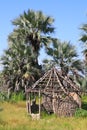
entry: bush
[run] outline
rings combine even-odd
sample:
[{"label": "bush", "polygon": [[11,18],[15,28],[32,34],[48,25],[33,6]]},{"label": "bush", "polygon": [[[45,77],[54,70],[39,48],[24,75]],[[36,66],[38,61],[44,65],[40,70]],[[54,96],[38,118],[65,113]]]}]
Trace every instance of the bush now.
[{"label": "bush", "polygon": [[82,109],[83,109],[87,110],[87,95],[83,96],[82,97]]},{"label": "bush", "polygon": [[0,101],[7,101],[8,100],[8,96],[7,93],[3,92],[0,92]]},{"label": "bush", "polygon": [[87,95],[83,95],[82,98],[82,102],[86,102],[87,104]]},{"label": "bush", "polygon": [[10,101],[14,102],[21,101],[25,100],[25,96],[24,92],[21,92],[17,93],[13,93],[12,92]]},{"label": "bush", "polygon": [[87,110],[81,109],[77,109],[75,113],[75,117],[87,117]]}]

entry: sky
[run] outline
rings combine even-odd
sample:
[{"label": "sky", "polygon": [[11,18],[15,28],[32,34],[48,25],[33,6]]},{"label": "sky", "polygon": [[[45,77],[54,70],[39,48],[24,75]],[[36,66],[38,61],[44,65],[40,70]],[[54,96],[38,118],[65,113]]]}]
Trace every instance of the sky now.
[{"label": "sky", "polygon": [[[41,10],[44,14],[49,15],[55,19],[54,26],[56,28],[55,31],[54,36],[58,38],[62,41],[71,41],[72,44],[76,45],[79,55],[81,52],[82,45],[81,47],[81,42],[79,42],[79,39],[82,33],[83,32],[79,29],[82,25],[83,24],[87,22],[87,0],[0,0],[0,56],[2,55],[5,49],[7,49],[8,45],[7,40],[8,36],[12,31],[14,27],[11,22],[12,20],[16,18],[21,14],[23,14],[23,12],[29,10],[27,9],[32,9],[36,11]],[[43,51],[41,51],[41,55],[39,58],[40,63],[45,56],[45,55]]]}]

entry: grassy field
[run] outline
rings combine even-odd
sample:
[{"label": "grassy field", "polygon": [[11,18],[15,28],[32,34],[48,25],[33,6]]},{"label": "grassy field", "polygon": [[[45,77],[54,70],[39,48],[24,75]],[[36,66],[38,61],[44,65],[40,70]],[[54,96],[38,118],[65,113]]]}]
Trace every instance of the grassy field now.
[{"label": "grassy field", "polygon": [[26,111],[26,107],[25,102],[12,103],[4,102],[0,102],[0,130],[87,130],[87,118],[81,118],[83,117],[76,118],[78,117],[66,118],[59,118],[54,115],[48,116],[46,116],[39,120],[36,120],[32,121],[32,120],[29,116]]}]

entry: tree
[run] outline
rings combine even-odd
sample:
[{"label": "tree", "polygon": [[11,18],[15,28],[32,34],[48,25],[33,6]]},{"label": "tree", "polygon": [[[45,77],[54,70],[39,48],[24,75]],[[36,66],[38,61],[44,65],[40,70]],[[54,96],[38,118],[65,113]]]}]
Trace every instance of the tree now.
[{"label": "tree", "polygon": [[83,33],[80,39],[87,47],[87,24],[83,24],[82,27],[79,28],[83,31]]},{"label": "tree", "polygon": [[[51,64],[55,64],[56,66],[60,68],[64,75],[68,74],[68,72],[72,72],[73,74],[77,74],[77,70],[82,72],[83,70],[81,61],[78,59],[77,58],[77,54],[75,48],[75,46],[74,46],[68,42],[63,42],[63,43],[58,40],[57,40],[53,43],[52,47],[48,48],[47,49],[46,51],[49,56],[51,56],[52,60],[51,59]],[[45,64],[47,61],[48,60],[45,60]]]},{"label": "tree", "polygon": [[82,34],[79,40],[83,43],[83,46],[84,48],[82,52],[84,56],[83,64],[84,66],[84,77],[79,80],[79,82],[81,85],[83,90],[87,90],[87,24],[83,24],[80,28],[82,30]]},{"label": "tree", "polygon": [[84,45],[84,50],[82,52],[84,55],[84,66],[85,72],[85,76],[87,76],[87,24],[83,24],[81,28],[80,28],[83,32],[82,37],[81,35],[80,42],[81,40]]},{"label": "tree", "polygon": [[24,41],[25,44],[29,46],[32,46],[32,50],[33,52],[36,56],[36,63],[38,63],[38,58],[39,52],[41,47],[45,45],[45,46],[49,46],[47,45],[53,40],[50,36],[50,34],[54,32],[54,27],[52,25],[54,21],[54,19],[49,16],[44,15],[41,11],[36,11],[36,12],[32,10],[28,10],[28,11],[23,13],[23,15],[21,15],[17,18],[14,20],[13,20],[12,24],[15,25],[15,29],[13,31],[9,36],[8,39],[11,46],[13,40],[14,42],[15,38],[18,42],[20,41]]},{"label": "tree", "polygon": [[5,78],[6,83],[8,83],[8,87],[11,88],[12,86],[13,91],[25,90],[24,89],[25,86],[29,87],[32,83],[34,81],[38,78],[40,69],[39,67],[41,66],[37,66],[35,63],[35,57],[32,53],[32,50],[30,46],[26,48],[26,45],[22,43],[18,44],[17,45],[17,41],[14,45],[13,43],[10,49],[9,47],[8,51],[7,49],[1,59],[2,63],[4,67],[3,69],[3,73]]},{"label": "tree", "polygon": [[1,58],[3,66],[4,64],[3,73],[4,75],[9,87],[12,87],[13,91],[17,90],[18,91],[23,89],[24,91],[24,85],[26,89],[26,87],[30,87],[33,82],[34,82],[40,77],[41,65],[38,64],[38,59],[40,48],[45,45],[46,46],[54,39],[50,37],[50,34],[53,33],[54,29],[52,26],[54,19],[49,16],[46,16],[40,11],[35,12],[31,10],[28,10],[28,13],[24,12],[24,14],[19,16],[17,19],[13,20],[13,25],[15,25],[15,28],[8,38],[9,47],[5,52],[2,58]]}]

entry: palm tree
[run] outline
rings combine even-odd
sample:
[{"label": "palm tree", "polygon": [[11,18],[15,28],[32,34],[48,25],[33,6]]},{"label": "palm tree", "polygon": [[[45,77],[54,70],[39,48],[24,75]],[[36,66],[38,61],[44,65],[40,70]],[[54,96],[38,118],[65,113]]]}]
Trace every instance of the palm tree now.
[{"label": "palm tree", "polygon": [[82,27],[79,28],[83,31],[83,33],[80,39],[83,43],[85,43],[86,46],[87,44],[87,24],[83,24]]},{"label": "palm tree", "polygon": [[[54,64],[58,67],[60,68],[64,75],[68,73],[69,72],[73,72],[73,74],[76,74],[77,72],[77,70],[82,72],[83,70],[82,65],[80,64],[82,64],[80,60],[78,59],[77,58],[77,52],[76,54],[75,46],[74,46],[68,42],[64,42],[62,43],[58,40],[57,40],[52,44],[54,45],[46,50],[46,51],[49,56],[51,56],[52,60],[51,59],[52,64]],[[45,62],[47,62],[46,59]]]},{"label": "palm tree", "polygon": [[82,37],[81,35],[80,41],[82,41],[84,45],[84,50],[82,52],[84,56],[84,66],[85,72],[85,76],[87,76],[87,24],[83,24],[81,28],[80,28],[83,32]]},{"label": "palm tree", "polygon": [[87,90],[87,24],[83,24],[80,28],[83,32],[80,38],[80,40],[83,44],[84,49],[83,50],[82,52],[84,56],[83,64],[84,66],[84,77],[80,80],[79,81],[80,85],[81,84],[83,90]]},{"label": "palm tree", "polygon": [[28,10],[27,14],[26,12],[25,12],[12,22],[15,27],[15,28],[12,33],[8,36],[9,49],[5,51],[4,55],[1,60],[2,60],[2,65],[3,63],[4,67],[3,71],[6,78],[9,84],[9,86],[13,86],[13,90],[17,89],[17,90],[21,88],[22,90],[23,86],[25,86],[29,87],[32,83],[33,81],[34,83],[36,79],[37,80],[40,75],[41,66],[38,63],[38,58],[39,52],[41,47],[45,45],[46,47],[54,39],[50,37],[50,34],[54,32],[54,28],[52,25],[52,24],[54,21],[54,19],[49,16],[45,16],[41,11],[34,12],[33,10]]},{"label": "palm tree", "polygon": [[27,10],[29,11],[22,13],[24,14],[19,16],[19,17],[14,20],[13,20],[12,24],[16,26],[12,33],[10,34],[8,38],[10,45],[13,43],[11,42],[15,40],[15,38],[18,42],[20,41],[24,41],[27,46],[32,46],[32,50],[33,52],[36,56],[36,63],[38,63],[38,57],[40,49],[43,45],[48,46],[49,43],[53,40],[50,36],[50,34],[54,32],[54,27],[52,25],[54,21],[54,19],[49,16],[45,16],[41,11],[38,11],[36,12],[32,10]]},{"label": "palm tree", "polygon": [[40,69],[36,65],[34,61],[35,61],[35,57],[32,53],[32,50],[30,46],[26,48],[26,45],[22,43],[18,44],[17,41],[14,45],[13,43],[12,46],[7,50],[5,52],[1,59],[2,63],[4,67],[3,69],[3,73],[6,83],[8,83],[8,87],[11,88],[12,86],[13,91],[25,90],[24,89],[25,86],[30,87],[27,85],[31,85],[32,81],[34,81],[38,78]]}]

